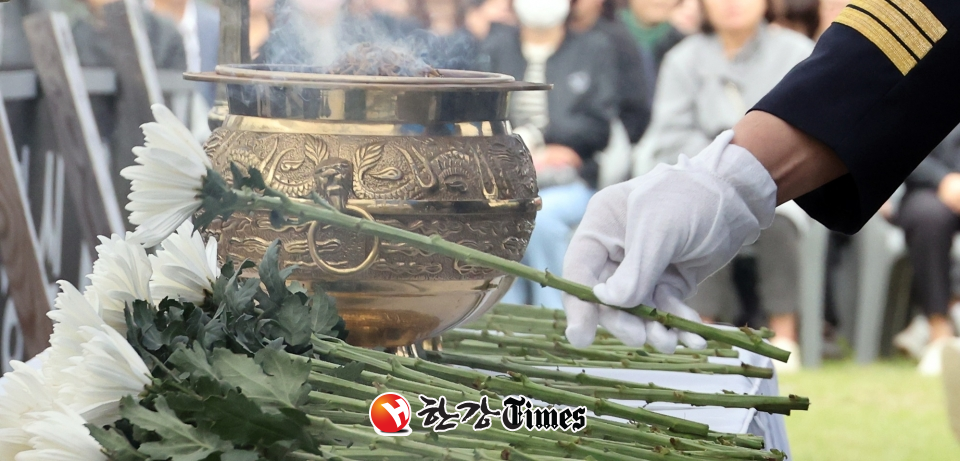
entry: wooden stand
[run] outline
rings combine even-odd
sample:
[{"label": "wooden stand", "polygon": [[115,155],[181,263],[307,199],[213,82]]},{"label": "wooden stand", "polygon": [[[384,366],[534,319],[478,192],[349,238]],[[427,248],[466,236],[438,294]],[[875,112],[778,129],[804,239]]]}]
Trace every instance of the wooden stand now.
[{"label": "wooden stand", "polygon": [[[5,266],[8,283],[7,290],[14,304],[23,338],[24,356],[32,357],[47,347],[47,340],[52,332],[52,324],[45,314],[53,305],[49,295],[46,273],[42,264],[37,237],[33,229],[33,221],[20,174],[20,170],[5,107],[0,103],[0,257]],[[9,341],[9,337],[0,339]]]}]

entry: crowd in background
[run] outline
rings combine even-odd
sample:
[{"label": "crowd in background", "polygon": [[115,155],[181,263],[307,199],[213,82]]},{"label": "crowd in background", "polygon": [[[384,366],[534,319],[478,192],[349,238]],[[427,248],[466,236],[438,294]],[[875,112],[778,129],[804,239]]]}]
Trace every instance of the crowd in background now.
[{"label": "crowd in background", "polygon": [[[523,262],[540,269],[560,272],[568,238],[579,222],[594,191],[612,182],[630,180],[653,168],[664,168],[705,148],[715,136],[728,129],[814,47],[815,40],[849,2],[841,0],[250,0],[250,42],[253,59],[266,63],[327,65],[349,44],[370,41],[406,46],[431,67],[500,72],[521,80],[553,84],[553,90],[516,93],[510,101],[510,122],[532,152],[543,204]],[[935,344],[954,334],[951,313],[960,319],[951,278],[951,246],[960,223],[960,137],[959,129],[908,180],[903,197],[887,206],[889,220],[903,227],[914,272],[914,292],[922,314],[896,341],[898,346],[927,361]],[[689,302],[707,321],[768,324],[776,333],[777,345],[795,352],[787,369],[798,367],[797,324],[800,241],[812,222],[795,204],[781,205],[772,227],[725,268],[707,280]],[[146,24],[158,68],[210,71],[217,63],[218,17],[215,0],[145,0]],[[111,58],[99,42],[98,10],[110,0],[84,0],[88,14],[73,27],[83,65],[109,67]],[[561,294],[557,291],[518,280],[504,301],[561,308]],[[191,103],[200,114],[213,102],[213,86],[205,85]],[[627,153],[617,161],[615,145]],[[115,128],[101,126],[102,134]]]}]

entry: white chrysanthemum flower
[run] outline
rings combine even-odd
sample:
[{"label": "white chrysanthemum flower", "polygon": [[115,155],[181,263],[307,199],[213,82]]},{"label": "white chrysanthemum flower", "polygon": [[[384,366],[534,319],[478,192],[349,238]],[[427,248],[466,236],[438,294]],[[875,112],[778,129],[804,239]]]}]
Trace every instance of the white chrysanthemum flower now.
[{"label": "white chrysanthemum flower", "polygon": [[106,323],[124,335],[127,331],[124,314],[125,308],[136,300],[150,300],[149,283],[152,269],[146,252],[135,235],[128,232],[125,239],[115,234],[109,239],[103,236],[99,237],[101,244],[95,247],[99,257],[93,266],[93,273],[87,277],[92,281],[86,292],[87,300],[94,304],[99,300],[102,317]]},{"label": "white chrysanthemum flower", "polygon": [[103,329],[108,328],[102,318],[96,293],[92,292],[86,297],[77,290],[71,283],[64,281],[58,282],[61,290],[55,301],[55,309],[46,314],[54,321],[53,333],[50,340],[51,346],[47,352],[47,357],[43,364],[43,373],[52,387],[56,389],[63,383],[71,378],[64,376],[64,370],[74,365],[76,357],[80,356],[82,352],[81,345],[90,339],[90,335],[81,327],[90,327],[96,329]]},{"label": "white chrysanthemum flower", "polygon": [[3,388],[3,395],[0,395],[0,460],[13,460],[17,454],[32,448],[29,442],[30,434],[24,430],[24,426],[37,420],[33,412],[46,411],[53,407],[54,396],[47,384],[41,372],[21,362],[11,361],[13,371],[4,375],[6,382]]},{"label": "white chrysanthemum flower", "polygon": [[126,339],[113,329],[84,326],[80,328],[81,334],[89,336],[89,340],[83,343],[81,355],[74,360],[75,365],[64,370],[64,374],[72,378],[62,383],[58,395],[58,401],[82,415],[85,420],[95,425],[107,425],[120,419],[119,407],[120,401],[124,396],[138,396],[152,380],[148,367]]},{"label": "white chrysanthemum flower", "polygon": [[155,104],[152,108],[156,122],[144,124],[142,128],[146,139],[145,146],[133,148],[137,164],[123,169],[121,175],[132,182],[129,197],[130,201],[126,207],[130,212],[130,222],[139,225],[136,232],[148,248],[156,245],[168,236],[199,209],[201,204],[200,194],[207,171],[212,165],[202,147],[173,113],[163,105]]},{"label": "white chrysanthemum flower", "polygon": [[29,442],[31,450],[19,453],[13,458],[3,458],[18,461],[106,461],[107,457],[103,453],[100,445],[90,434],[89,430],[85,427],[86,421],[77,413],[62,407],[55,410],[40,412],[35,415],[36,421],[25,425],[24,429],[30,436]]},{"label": "white chrysanthemum flower", "polygon": [[150,290],[154,303],[158,303],[165,298],[178,299],[194,303],[201,303],[208,292],[212,292],[214,283],[220,273],[217,263],[217,241],[213,238],[208,239],[205,245],[199,232],[195,232],[192,223],[188,221],[182,224],[175,233],[162,242],[162,249],[155,254],[149,257],[153,272],[153,276],[150,282]]}]

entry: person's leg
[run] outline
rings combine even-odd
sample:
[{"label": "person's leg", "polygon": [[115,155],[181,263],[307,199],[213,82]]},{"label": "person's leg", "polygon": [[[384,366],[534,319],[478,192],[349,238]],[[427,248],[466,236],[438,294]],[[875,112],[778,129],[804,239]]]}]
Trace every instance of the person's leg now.
[{"label": "person's leg", "polygon": [[777,215],[771,227],[763,231],[757,242],[758,292],[761,307],[767,312],[771,329],[778,339],[797,343],[797,313],[799,309],[799,290],[797,282],[799,278],[799,233],[797,227],[786,217]]},{"label": "person's leg", "polygon": [[901,202],[898,219],[898,224],[904,229],[909,257],[914,270],[913,282],[922,308],[928,319],[930,327],[931,342],[952,336],[953,332],[947,314],[951,297],[950,278],[950,256],[953,237],[960,227],[960,218],[942,203],[933,190],[922,189],[909,192]]},{"label": "person's leg", "polygon": [[[546,188],[540,191],[543,206],[537,215],[536,224],[524,257],[526,264],[540,270],[546,270],[561,276],[563,262],[571,231],[581,220],[594,191],[582,183],[576,183]],[[530,283],[530,304],[558,309],[562,309],[562,296],[559,290]]]}]

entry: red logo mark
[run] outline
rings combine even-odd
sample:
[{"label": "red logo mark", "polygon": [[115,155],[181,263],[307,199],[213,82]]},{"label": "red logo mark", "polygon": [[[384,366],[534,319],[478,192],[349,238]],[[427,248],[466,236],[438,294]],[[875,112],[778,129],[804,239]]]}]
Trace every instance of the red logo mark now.
[{"label": "red logo mark", "polygon": [[409,402],[401,395],[394,393],[383,393],[374,400],[370,408],[369,415],[376,432],[381,435],[392,436],[404,436],[408,435],[412,432],[408,426],[411,419],[411,408]]}]

